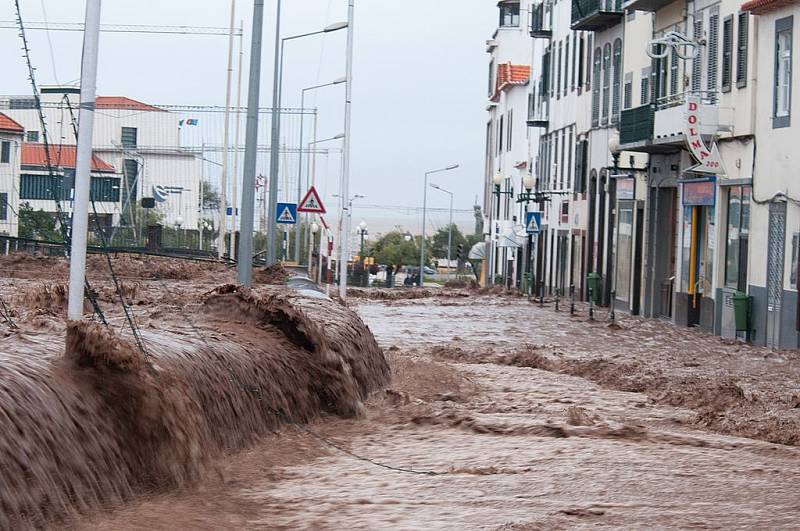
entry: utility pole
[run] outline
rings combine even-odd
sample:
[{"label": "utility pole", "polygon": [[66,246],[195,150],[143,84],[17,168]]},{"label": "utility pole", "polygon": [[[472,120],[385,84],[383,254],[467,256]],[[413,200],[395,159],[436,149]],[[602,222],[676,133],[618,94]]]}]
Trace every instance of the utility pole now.
[{"label": "utility pole", "polygon": [[276,243],[276,214],[278,194],[279,162],[280,145],[279,141],[280,127],[280,83],[281,35],[280,31],[281,21],[281,0],[277,0],[277,7],[275,37],[274,73],[273,82],[273,100],[271,120],[271,129],[270,170],[268,183],[269,189],[269,197],[267,215],[267,265],[273,265],[277,262]]},{"label": "utility pole", "polygon": [[231,0],[230,26],[228,52],[226,95],[223,138],[223,148],[222,175],[220,187],[220,228],[218,238],[218,256],[221,260],[226,253],[225,234],[227,230],[227,197],[229,158],[230,146],[229,142],[230,130],[230,114],[232,85],[233,63],[234,29],[235,31],[235,0]]},{"label": "utility pole", "polygon": [[251,57],[246,132],[246,142],[243,172],[242,205],[241,228],[239,242],[238,282],[248,287],[252,284],[253,241],[255,194],[255,180],[257,157],[258,128],[260,85],[264,0],[254,0],[253,30],[250,57]]},{"label": "utility pole", "polygon": [[349,253],[350,218],[348,201],[350,196],[349,187],[350,169],[351,133],[352,111],[352,73],[354,49],[354,0],[348,0],[348,7],[346,78],[345,126],[343,146],[343,169],[340,194],[342,198],[342,208],[347,210],[342,217],[343,221],[346,225],[342,233],[347,237],[340,237],[340,252],[339,261],[342,266],[340,276],[339,293],[341,300],[346,300],[347,282],[347,264]]},{"label": "utility pole", "polygon": [[81,85],[75,185],[75,201],[73,215],[72,228],[69,293],[68,304],[68,318],[75,321],[83,319],[83,311],[88,229],[88,209],[89,205],[94,121],[94,113],[96,105],[96,88],[101,9],[101,0],[87,0],[85,19],[81,77]]},{"label": "utility pole", "polygon": [[236,123],[234,145],[234,159],[232,185],[232,228],[230,240],[230,248],[229,255],[231,259],[235,259],[236,255],[235,251],[236,247],[237,208],[238,204],[239,161],[240,129],[241,89],[242,81],[243,43],[243,23],[240,23],[239,42],[238,76],[237,91],[236,114]]}]

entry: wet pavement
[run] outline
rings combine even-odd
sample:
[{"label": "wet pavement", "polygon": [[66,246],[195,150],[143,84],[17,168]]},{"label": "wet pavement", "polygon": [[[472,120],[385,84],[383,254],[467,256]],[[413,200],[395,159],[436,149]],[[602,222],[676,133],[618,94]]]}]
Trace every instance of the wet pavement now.
[{"label": "wet pavement", "polygon": [[796,529],[800,524],[800,451],[798,444],[800,356],[729,343],[694,330],[678,329],[660,321],[623,317],[618,328],[587,321],[584,307],[576,317],[515,298],[445,296],[413,300],[353,301],[389,357],[394,377],[389,389],[372,396],[361,419],[322,418],[311,425],[312,435],[297,427],[284,427],[252,448],[226,458],[198,485],[180,492],[154,494],[128,506],[69,524],[79,529],[435,529],[715,528]]}]

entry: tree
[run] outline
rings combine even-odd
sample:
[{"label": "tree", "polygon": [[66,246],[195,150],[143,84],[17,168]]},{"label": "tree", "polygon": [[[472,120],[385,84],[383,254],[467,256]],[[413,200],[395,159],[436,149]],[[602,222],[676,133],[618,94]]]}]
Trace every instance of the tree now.
[{"label": "tree", "polygon": [[[420,258],[420,236],[412,237],[411,241],[406,241],[406,234],[397,231],[393,231],[383,236],[372,244],[367,251],[375,258],[376,263],[398,266],[411,265],[418,265]],[[431,256],[430,245],[426,245],[426,264],[430,264]]]},{"label": "tree", "polygon": [[19,211],[19,237],[23,238],[57,242],[62,242],[63,238],[62,234],[57,228],[55,216],[42,210],[34,210],[28,202],[20,204]]},{"label": "tree", "polygon": [[203,209],[208,210],[218,210],[221,202],[221,199],[219,193],[213,185],[207,181],[203,181],[203,194],[202,201]]},{"label": "tree", "polygon": [[[434,234],[431,245],[432,249],[432,253],[435,258],[446,259],[448,254],[449,225],[441,228]],[[452,224],[452,239],[450,251],[451,258],[455,260],[456,250],[459,244],[466,246],[467,240],[456,225]]]}]

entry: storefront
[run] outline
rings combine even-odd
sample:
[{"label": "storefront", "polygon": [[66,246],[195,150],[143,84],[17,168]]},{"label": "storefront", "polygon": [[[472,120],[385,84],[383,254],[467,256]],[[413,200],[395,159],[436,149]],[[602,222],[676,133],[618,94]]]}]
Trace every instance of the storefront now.
[{"label": "storefront", "polygon": [[714,271],[714,258],[717,248],[716,233],[716,177],[701,177],[681,180],[682,221],[681,276],[675,303],[675,323],[686,326],[698,326],[711,331],[714,325],[714,295],[713,291]]}]

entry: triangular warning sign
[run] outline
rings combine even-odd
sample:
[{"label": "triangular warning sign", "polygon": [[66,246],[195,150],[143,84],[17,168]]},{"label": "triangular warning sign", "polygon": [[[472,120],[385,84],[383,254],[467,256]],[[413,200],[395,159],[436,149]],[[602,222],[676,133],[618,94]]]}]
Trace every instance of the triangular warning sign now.
[{"label": "triangular warning sign", "polygon": [[312,186],[304,198],[297,207],[298,212],[325,214],[326,210],[314,186]]},{"label": "triangular warning sign", "polygon": [[296,221],[289,207],[285,207],[283,211],[278,218],[278,222],[294,223]]},{"label": "triangular warning sign", "polygon": [[537,221],[535,217],[531,217],[529,223],[527,227],[527,230],[531,232],[537,232],[539,231],[539,227]]}]

